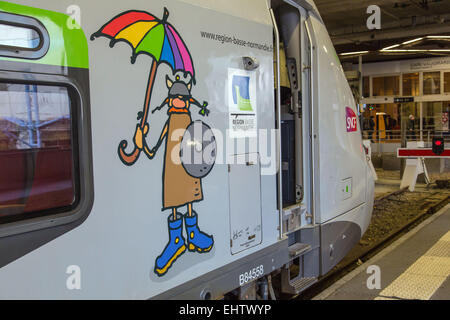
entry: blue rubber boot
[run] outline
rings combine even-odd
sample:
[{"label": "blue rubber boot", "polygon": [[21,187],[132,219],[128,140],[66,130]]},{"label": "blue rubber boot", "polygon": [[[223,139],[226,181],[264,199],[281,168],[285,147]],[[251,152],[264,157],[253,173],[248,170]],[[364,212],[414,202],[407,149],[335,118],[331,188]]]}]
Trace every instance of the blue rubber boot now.
[{"label": "blue rubber boot", "polygon": [[185,221],[187,236],[188,250],[192,252],[206,253],[210,251],[214,244],[214,240],[213,236],[208,235],[200,231],[198,224],[198,217],[194,211],[191,217],[187,213],[185,216]]},{"label": "blue rubber boot", "polygon": [[173,214],[168,218],[169,236],[169,241],[162,253],[155,261],[155,272],[159,277],[165,275],[175,261],[179,257],[184,253],[186,249],[185,240],[182,235],[183,220],[182,215],[177,215],[177,220],[173,220]]}]

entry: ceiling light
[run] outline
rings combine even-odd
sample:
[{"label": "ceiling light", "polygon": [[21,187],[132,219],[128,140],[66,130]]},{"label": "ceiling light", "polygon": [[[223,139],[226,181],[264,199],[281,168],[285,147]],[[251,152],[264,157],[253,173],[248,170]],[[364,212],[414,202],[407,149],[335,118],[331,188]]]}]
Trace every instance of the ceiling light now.
[{"label": "ceiling light", "polygon": [[404,45],[410,44],[421,40],[424,38],[422,37],[420,38],[419,38],[407,41],[402,43]]},{"label": "ceiling light", "polygon": [[338,54],[342,56],[353,55],[357,55],[366,54],[370,52],[368,51],[358,51],[356,52],[350,52]]},{"label": "ceiling light", "polygon": [[432,39],[450,39],[450,36],[427,36],[427,38]]},{"label": "ceiling light", "polygon": [[396,49],[392,50],[380,50],[383,52],[426,52],[427,50],[411,49]]},{"label": "ceiling light", "polygon": [[381,51],[384,51],[392,49],[400,46],[400,44],[395,44],[397,45],[393,45],[382,49]]}]

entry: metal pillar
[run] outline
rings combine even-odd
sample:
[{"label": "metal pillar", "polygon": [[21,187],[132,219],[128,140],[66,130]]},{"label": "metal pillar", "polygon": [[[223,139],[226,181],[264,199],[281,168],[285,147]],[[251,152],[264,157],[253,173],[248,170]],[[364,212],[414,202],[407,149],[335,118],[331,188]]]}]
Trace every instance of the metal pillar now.
[{"label": "metal pillar", "polygon": [[423,141],[423,102],[419,102],[420,114],[420,121],[419,125],[420,129],[420,141]]}]

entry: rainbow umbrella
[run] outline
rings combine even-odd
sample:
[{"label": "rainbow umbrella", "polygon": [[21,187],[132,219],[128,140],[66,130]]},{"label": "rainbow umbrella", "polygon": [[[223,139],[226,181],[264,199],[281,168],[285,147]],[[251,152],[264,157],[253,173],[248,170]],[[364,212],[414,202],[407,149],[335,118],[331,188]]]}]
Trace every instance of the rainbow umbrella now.
[{"label": "rainbow umbrella", "polygon": [[[128,11],[120,14],[107,23],[91,36],[91,41],[99,37],[105,37],[111,40],[110,45],[111,49],[117,42],[127,42],[132,48],[131,64],[134,64],[138,56],[142,54],[152,57],[152,64],[149,78],[143,112],[140,115],[140,122],[139,126],[144,129],[148,116],[152,91],[158,67],[162,62],[171,67],[173,72],[183,72],[186,76],[190,74],[195,84],[195,73],[192,58],[184,42],[176,30],[167,20],[169,16],[169,11],[164,7],[164,16],[162,20],[145,11]],[[125,139],[120,143],[118,152],[120,159],[127,165],[133,165],[139,157],[141,150],[135,146],[133,152],[128,155],[125,151],[128,144]]]}]

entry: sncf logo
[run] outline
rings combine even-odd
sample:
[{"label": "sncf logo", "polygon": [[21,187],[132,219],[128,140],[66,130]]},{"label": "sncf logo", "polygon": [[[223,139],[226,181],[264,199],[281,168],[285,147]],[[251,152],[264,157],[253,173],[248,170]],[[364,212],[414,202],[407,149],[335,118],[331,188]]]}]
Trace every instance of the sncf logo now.
[{"label": "sncf logo", "polygon": [[347,107],[346,108],[346,124],[347,132],[353,132],[357,131],[357,117],[355,113],[351,108]]}]

